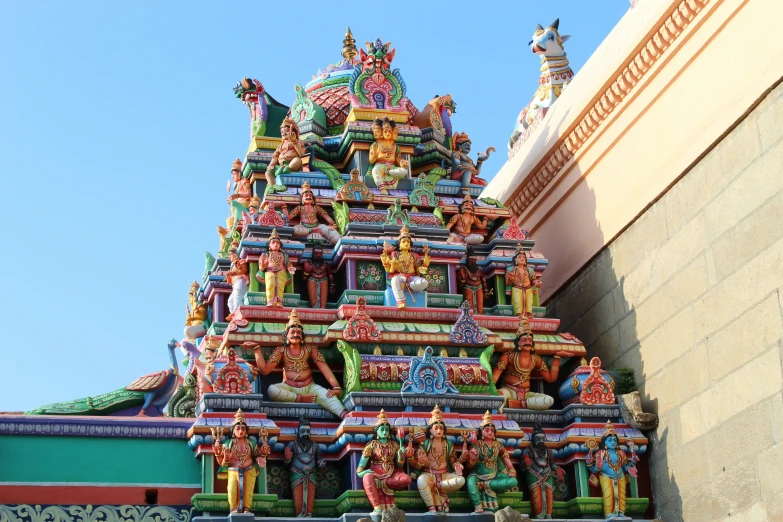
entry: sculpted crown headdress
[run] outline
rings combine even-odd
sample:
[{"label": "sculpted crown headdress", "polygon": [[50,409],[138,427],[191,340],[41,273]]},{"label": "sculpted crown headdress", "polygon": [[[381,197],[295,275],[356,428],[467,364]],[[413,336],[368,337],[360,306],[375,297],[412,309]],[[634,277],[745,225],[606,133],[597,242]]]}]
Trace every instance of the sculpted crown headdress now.
[{"label": "sculpted crown headdress", "polygon": [[239,244],[236,240],[232,242],[230,248],[229,247],[229,252],[237,252],[239,247]]},{"label": "sculpted crown headdress", "polygon": [[617,435],[615,431],[614,427],[610,420],[607,420],[604,431],[604,436],[611,435],[616,437]]},{"label": "sculpted crown headdress", "polygon": [[533,333],[531,328],[529,324],[528,318],[523,315],[520,318],[519,328],[516,332],[517,337],[525,335],[532,337]]},{"label": "sculpted crown headdress", "polygon": [[276,228],[274,228],[270,235],[269,240],[270,242],[273,238],[274,239],[280,240],[280,238]]},{"label": "sculpted crown headdress", "polygon": [[234,426],[242,424],[247,425],[244,414],[241,409],[238,409],[234,417],[234,421],[232,425],[232,430]]},{"label": "sculpted crown headdress", "polygon": [[236,170],[240,172],[242,171],[242,168],[243,162],[238,158],[233,162],[232,167],[232,171]]},{"label": "sculpted crown headdress", "polygon": [[296,309],[292,309],[289,315],[289,320],[286,326],[288,328],[295,326],[299,328],[303,327]]},{"label": "sculpted crown headdress", "polygon": [[198,290],[200,286],[200,284],[196,281],[194,280],[192,284],[191,282],[190,289],[191,291]]},{"label": "sculpted crown headdress", "polygon": [[467,133],[454,132],[452,139],[453,145],[452,149],[455,149],[458,144],[468,141],[471,141]]},{"label": "sculpted crown headdress", "polygon": [[469,202],[472,206],[473,204],[473,200],[470,194],[468,192],[463,199],[463,203],[467,203]]},{"label": "sculpted crown headdress", "polygon": [[384,409],[381,409],[381,410],[377,417],[377,420],[375,424],[376,427],[385,424],[390,424]]},{"label": "sculpted crown headdress", "polygon": [[306,181],[301,185],[302,193],[304,193],[308,191],[312,192],[310,184]]},{"label": "sculpted crown headdress", "polygon": [[220,345],[220,341],[214,338],[215,337],[211,335],[205,338],[205,349],[210,350],[216,350],[218,349]]},{"label": "sculpted crown headdress", "polygon": [[483,416],[483,419],[481,425],[480,424],[481,429],[482,429],[488,425],[494,425],[493,419],[491,413],[487,410]]},{"label": "sculpted crown headdress", "polygon": [[400,230],[399,237],[398,235],[398,240],[405,238],[411,239],[411,238],[408,227],[407,226],[403,226]]},{"label": "sculpted crown headdress", "polygon": [[431,413],[431,417],[429,423],[430,427],[431,426],[436,423],[441,423],[445,425],[442,415],[442,413],[437,403]]},{"label": "sculpted crown headdress", "polygon": [[249,208],[253,207],[257,209],[260,207],[260,203],[261,203],[260,199],[256,194],[251,200],[249,204]]}]

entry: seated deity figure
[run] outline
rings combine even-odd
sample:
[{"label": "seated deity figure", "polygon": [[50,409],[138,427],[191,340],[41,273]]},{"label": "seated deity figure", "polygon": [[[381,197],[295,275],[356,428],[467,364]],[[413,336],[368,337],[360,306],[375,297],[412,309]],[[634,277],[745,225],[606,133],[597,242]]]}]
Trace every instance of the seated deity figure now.
[{"label": "seated deity figure", "polygon": [[507,405],[512,408],[527,408],[535,410],[546,410],[554,404],[554,399],[550,396],[530,391],[530,382],[531,374],[535,371],[547,382],[554,382],[558,377],[561,357],[569,357],[571,353],[564,351],[556,352],[551,370],[539,355],[535,354],[535,345],[532,331],[526,317],[522,316],[520,320],[520,326],[516,333],[515,348],[510,352],[503,353],[497,363],[493,373],[493,379],[498,385],[497,391],[505,397]]},{"label": "seated deity figure", "polygon": [[289,265],[289,260],[288,256],[282,249],[282,243],[276,229],[273,229],[268,242],[268,251],[260,256],[258,266],[259,270],[256,274],[256,279],[265,284],[267,303],[267,307],[283,307],[284,292],[289,275],[295,273],[295,267]]},{"label": "seated deity figure", "polygon": [[428,246],[424,246],[424,258],[420,259],[417,254],[410,252],[412,245],[411,238],[407,227],[403,226],[399,235],[397,245],[398,252],[390,245],[384,242],[384,249],[381,255],[381,262],[389,276],[392,290],[398,308],[406,308],[404,291],[423,292],[428,286],[428,281],[423,277],[430,263]]},{"label": "seated deity figure", "polygon": [[395,490],[407,490],[411,480],[410,476],[406,474],[403,468],[405,461],[405,449],[396,441],[391,440],[391,425],[384,410],[381,409],[373,430],[374,438],[365,446],[356,471],[357,475],[362,478],[364,489],[375,512],[382,512],[395,506]]},{"label": "seated deity figure", "polygon": [[293,119],[286,117],[283,121],[280,128],[282,143],[277,147],[267,168],[265,176],[268,184],[265,193],[280,192],[285,191],[286,187],[278,181],[278,177],[283,174],[301,171],[303,165],[301,157],[305,155],[305,147],[303,142],[299,139],[300,135],[300,130],[297,124]]},{"label": "seated deity figure", "polygon": [[370,172],[375,183],[381,194],[388,194],[388,189],[396,189],[400,179],[406,179],[408,172],[408,161],[401,158],[400,147],[395,143],[398,136],[398,130],[394,121],[384,117],[383,120],[375,119],[372,128],[375,141],[371,146],[369,152]]},{"label": "seated deity figure", "polygon": [[[517,486],[516,472],[505,448],[496,438],[496,429],[491,415],[488,410],[484,415],[478,431],[479,439],[471,445],[471,449],[468,453],[467,466],[471,471],[467,479],[468,494],[477,514],[487,509],[495,512],[499,507],[496,493],[508,491]],[[502,462],[506,469],[501,473],[499,467]]]},{"label": "seated deity figure", "polygon": [[457,458],[453,445],[446,437],[446,426],[439,408],[437,404],[432,412],[427,431],[427,437],[417,450],[414,457],[412,446],[407,452],[409,464],[415,469],[423,471],[416,481],[419,492],[427,507],[429,512],[449,512],[449,501],[448,494],[459,490],[465,483],[465,479],[462,475],[463,465]]},{"label": "seated deity figure", "polygon": [[463,245],[468,244],[481,244],[484,239],[481,234],[473,233],[473,227],[474,225],[481,229],[485,229],[488,222],[488,218],[479,219],[474,213],[474,204],[470,194],[466,194],[462,203],[458,206],[459,212],[450,219],[446,226],[450,233],[447,243]]},{"label": "seated deity figure", "polygon": [[452,156],[451,179],[457,181],[462,181],[463,192],[467,192],[469,184],[486,186],[488,182],[479,177],[481,169],[482,163],[488,159],[491,152],[495,151],[495,147],[489,147],[485,153],[479,153],[477,156],[478,160],[475,164],[468,155],[471,149],[471,140],[466,133],[457,132],[453,135],[452,142]]},{"label": "seated deity figure", "polygon": [[[298,224],[294,226],[294,236],[301,237],[306,237],[315,232],[316,232],[327,238],[332,244],[336,244],[339,240],[341,236],[336,230],[337,226],[334,221],[322,207],[316,205],[314,194],[308,182],[302,183],[302,191],[300,197],[300,205],[296,206],[290,213],[285,206],[281,207],[282,212],[290,220],[298,216],[300,220]],[[319,223],[319,219],[325,220],[326,224]]]},{"label": "seated deity figure", "polygon": [[229,251],[229,258],[232,263],[231,267],[226,275],[226,282],[232,286],[232,291],[228,300],[228,306],[230,314],[226,317],[230,321],[235,311],[241,306],[248,291],[248,286],[249,278],[248,274],[249,270],[247,259],[240,259],[237,253],[239,244],[234,242]]},{"label": "seated deity figure", "polygon": [[[303,344],[304,334],[303,326],[295,309],[290,312],[288,323],[283,335],[283,345],[274,349],[267,362],[262,354],[258,345],[252,343],[247,346],[253,348],[255,360],[260,373],[267,376],[283,361],[283,383],[269,385],[267,393],[271,401],[286,402],[316,403],[339,417],[345,417],[347,413],[338,397],[341,392],[341,386],[325,361],[324,357],[315,346]],[[310,365],[310,358],[333,388],[328,390],[313,382],[313,375]]]},{"label": "seated deity figure", "polygon": [[513,311],[515,315],[533,317],[533,306],[534,296],[537,288],[541,286],[541,282],[536,274],[534,269],[527,264],[527,258],[525,253],[519,245],[513,259],[513,264],[507,270],[505,274],[505,282],[507,286],[511,286],[511,294]]},{"label": "seated deity figure", "polygon": [[600,485],[602,491],[604,516],[608,520],[619,517],[623,517],[626,504],[626,473],[632,477],[637,477],[637,470],[634,464],[639,460],[634,452],[632,442],[630,446],[630,455],[623,450],[619,448],[619,439],[611,422],[607,422],[604,433],[599,444],[593,438],[587,442],[589,451],[585,461],[588,468],[593,474],[590,479],[590,483],[595,486]]}]

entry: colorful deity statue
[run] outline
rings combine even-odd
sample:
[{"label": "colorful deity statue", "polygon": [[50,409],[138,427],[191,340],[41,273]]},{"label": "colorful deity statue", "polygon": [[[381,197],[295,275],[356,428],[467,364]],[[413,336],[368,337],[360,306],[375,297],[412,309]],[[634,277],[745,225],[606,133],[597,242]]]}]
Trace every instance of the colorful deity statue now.
[{"label": "colorful deity statue", "polygon": [[297,517],[311,517],[314,508],[317,485],[316,476],[318,468],[324,468],[326,464],[321,458],[320,446],[311,437],[311,430],[310,421],[300,416],[296,440],[289,443],[284,450],[284,463],[289,464],[290,486],[293,494],[294,510]]},{"label": "colorful deity statue", "polygon": [[448,494],[459,490],[465,483],[465,479],[462,475],[463,465],[457,458],[452,442],[446,438],[446,427],[440,408],[436,405],[432,412],[426,434],[426,438],[415,452],[415,456],[411,456],[412,451],[407,451],[409,462],[414,469],[423,470],[417,480],[417,486],[421,496],[430,512],[449,512]]},{"label": "colorful deity statue", "polygon": [[396,126],[396,122],[384,116],[383,120],[377,119],[373,122],[372,129],[375,141],[371,146],[369,152],[369,170],[376,185],[382,194],[388,194],[388,190],[397,188],[399,180],[408,177],[408,161],[401,158],[400,147],[395,143],[398,136],[398,130]]},{"label": "colorful deity statue", "polygon": [[267,307],[283,307],[284,292],[289,275],[295,273],[295,267],[291,266],[288,255],[282,249],[282,243],[276,229],[273,229],[267,244],[267,252],[263,254],[259,257],[258,271],[256,274],[256,279],[265,284],[267,303]]},{"label": "colorful deity statue", "polygon": [[509,150],[513,147],[519,138],[531,124],[549,108],[553,105],[570,82],[574,74],[570,67],[563,45],[570,37],[569,35],[559,35],[559,19],[557,19],[545,29],[539,23],[529,44],[533,53],[539,55],[541,61],[539,85],[531,101],[518,115],[514,130],[509,142]]},{"label": "colorful deity statue", "polygon": [[[300,223],[294,226],[294,236],[301,237],[306,237],[315,232],[316,232],[327,238],[332,244],[336,244],[339,240],[341,236],[337,230],[337,226],[335,222],[322,207],[315,205],[315,196],[308,182],[303,182],[299,205],[289,212],[284,205],[281,209],[285,216],[290,220],[298,216]],[[319,223],[319,219],[325,220],[326,224]]]},{"label": "colorful deity statue", "polygon": [[260,199],[257,195],[252,197],[248,205],[248,211],[243,214],[243,221],[245,225],[254,224],[260,224],[260,220],[262,215],[259,210],[261,203]]},{"label": "colorful deity statue", "polygon": [[[347,413],[338,397],[342,391],[339,383],[325,361],[324,357],[315,346],[303,344],[304,336],[303,326],[295,309],[290,313],[288,322],[283,335],[283,346],[277,347],[266,361],[258,346],[253,346],[255,359],[261,375],[268,375],[283,361],[283,383],[269,385],[267,393],[272,401],[282,402],[316,403],[339,417],[344,417]],[[310,358],[333,388],[328,390],[313,382],[313,375],[310,365]]]},{"label": "colorful deity statue", "polygon": [[238,252],[239,243],[233,242],[229,252],[229,258],[232,263],[231,267],[226,275],[226,282],[232,286],[232,291],[228,300],[228,306],[230,314],[226,317],[230,321],[233,314],[243,303],[245,297],[248,291],[249,273],[248,261],[245,259],[239,259]]},{"label": "colorful deity statue", "polygon": [[286,191],[286,187],[279,181],[278,177],[283,174],[300,171],[303,165],[301,157],[305,155],[305,148],[303,143],[300,139],[300,130],[297,124],[293,119],[286,117],[281,124],[280,131],[282,139],[282,143],[277,147],[267,168],[266,173],[266,178],[268,185],[265,193]]},{"label": "colorful deity statue", "polygon": [[[474,506],[474,511],[479,513],[487,509],[495,512],[499,507],[496,494],[508,491],[517,486],[516,472],[505,448],[496,438],[496,429],[491,415],[488,410],[484,415],[478,431],[478,440],[473,442],[470,450],[467,454],[467,466],[471,471],[466,481],[469,498]],[[501,473],[500,468],[501,463],[505,466],[505,470]],[[463,432],[464,441],[469,432]]]},{"label": "colorful deity statue", "polygon": [[235,222],[241,219],[243,213],[248,207],[253,195],[251,181],[242,175],[242,161],[237,158],[232,165],[231,174],[234,185],[234,193],[228,196],[228,203],[232,206]]},{"label": "colorful deity statue", "polygon": [[372,506],[377,513],[395,507],[395,490],[407,490],[412,478],[402,469],[405,463],[405,449],[401,447],[399,442],[391,440],[391,425],[384,410],[381,409],[373,430],[374,438],[365,446],[356,471],[357,475],[362,478],[364,489]]},{"label": "colorful deity statue", "polygon": [[228,252],[233,241],[239,241],[241,238],[238,232],[235,228],[235,220],[233,213],[226,219],[226,227],[217,226],[217,230],[220,240],[218,252],[218,258],[228,258]]},{"label": "colorful deity statue", "polygon": [[241,409],[236,412],[231,429],[231,438],[227,444],[223,445],[217,436],[213,447],[215,455],[221,467],[218,471],[218,478],[224,476],[228,479],[227,488],[229,505],[232,513],[251,513],[252,503],[256,480],[260,472],[259,468],[265,466],[265,459],[271,449],[264,440],[260,448],[254,440],[248,437],[248,426],[245,420],[244,414]]},{"label": "colorful deity statue", "polygon": [[571,353],[564,351],[558,351],[555,355],[551,370],[539,355],[535,354],[535,346],[532,331],[525,316],[520,316],[520,326],[516,333],[515,346],[513,350],[502,354],[493,371],[493,381],[499,384],[497,391],[505,397],[507,405],[512,408],[527,408],[535,410],[546,410],[554,404],[554,400],[551,396],[530,391],[530,381],[532,372],[536,372],[547,382],[554,382],[558,377],[561,357],[569,357]]},{"label": "colorful deity statue", "polygon": [[328,294],[333,294],[336,290],[331,267],[323,258],[323,249],[319,246],[314,246],[312,253],[312,260],[304,260],[303,265],[304,280],[306,284],[310,306],[312,308],[326,309]]},{"label": "colorful deity statue", "polygon": [[417,254],[410,252],[412,245],[412,241],[407,227],[403,226],[398,237],[397,247],[398,253],[389,243],[384,243],[384,249],[381,255],[381,262],[389,276],[392,290],[398,308],[406,308],[404,291],[423,292],[428,286],[428,281],[423,277],[430,263],[429,250],[428,246],[424,246],[424,258],[420,259]]},{"label": "colorful deity statue", "polygon": [[546,445],[546,435],[540,424],[536,423],[533,428],[531,445],[523,451],[523,463],[525,471],[524,475],[530,498],[532,515],[539,519],[552,519],[553,497],[555,485],[555,478],[561,481],[565,478],[563,469],[555,465],[551,451]]},{"label": "colorful deity statue", "polygon": [[483,153],[478,153],[476,164],[468,155],[470,152],[472,143],[467,133],[456,132],[452,138],[451,175],[451,179],[462,182],[463,192],[467,193],[469,184],[486,186],[487,182],[479,176],[483,162],[489,158],[490,153],[496,150],[494,147],[490,147]]},{"label": "colorful deity statue", "polygon": [[446,243],[463,245],[468,244],[481,244],[484,238],[481,234],[473,233],[473,227],[474,225],[481,229],[485,229],[488,222],[488,218],[479,219],[474,212],[474,204],[471,195],[466,193],[463,202],[458,205],[459,213],[453,216],[445,226],[451,232]]},{"label": "colorful deity statue", "polygon": [[541,286],[541,282],[536,274],[534,269],[527,264],[527,257],[520,244],[513,258],[513,264],[507,270],[505,274],[505,282],[507,286],[511,286],[511,295],[514,315],[533,317],[533,308],[534,298],[537,288]]},{"label": "colorful deity statue", "polygon": [[483,314],[483,307],[484,297],[490,295],[485,275],[483,270],[477,266],[477,257],[473,251],[468,249],[466,260],[466,264],[459,267],[457,271],[458,286],[462,293],[464,300],[469,302],[473,311],[479,314]]},{"label": "colorful deity statue", "polygon": [[639,460],[634,451],[633,443],[629,444],[630,455],[623,450],[619,448],[619,439],[611,422],[607,421],[603,435],[599,443],[592,439],[587,442],[589,451],[586,460],[587,467],[593,474],[589,480],[594,487],[600,485],[602,491],[604,516],[608,519],[624,516],[626,501],[626,486],[627,478],[626,473],[632,477],[637,477],[637,471],[635,464]]},{"label": "colorful deity statue", "polygon": [[198,296],[200,287],[199,283],[195,281],[191,284],[188,294],[188,299],[187,316],[185,324],[184,333],[185,339],[194,340],[205,335],[208,324],[208,305],[200,300]]}]

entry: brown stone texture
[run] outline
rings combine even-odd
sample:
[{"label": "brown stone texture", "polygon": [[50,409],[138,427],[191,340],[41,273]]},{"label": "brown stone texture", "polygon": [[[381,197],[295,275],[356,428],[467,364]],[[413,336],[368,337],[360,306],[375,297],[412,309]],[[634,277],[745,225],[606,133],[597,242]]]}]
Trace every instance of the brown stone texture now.
[{"label": "brown stone texture", "polygon": [[600,356],[605,368],[629,367],[635,370],[644,409],[659,414],[660,426],[651,434],[651,469],[656,515],[663,520],[710,521],[716,520],[783,521],[783,239],[783,84],[779,84],[703,157],[547,303],[551,315],[562,319],[562,330],[571,332],[584,341],[590,354]]}]

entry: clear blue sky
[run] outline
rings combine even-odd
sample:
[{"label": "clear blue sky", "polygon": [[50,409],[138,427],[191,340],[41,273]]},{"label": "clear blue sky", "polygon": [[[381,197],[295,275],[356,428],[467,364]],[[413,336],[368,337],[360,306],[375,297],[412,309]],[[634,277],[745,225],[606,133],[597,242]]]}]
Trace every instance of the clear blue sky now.
[{"label": "clear blue sky", "polygon": [[233,96],[232,87],[244,76],[258,78],[273,97],[289,105],[294,99],[293,83],[306,83],[319,68],[339,59],[344,30],[350,24],[358,44],[380,37],[397,49],[393,65],[399,67],[408,87],[408,97],[420,108],[435,95],[450,93],[458,104],[453,129],[470,133],[476,151],[494,145],[498,150],[484,165],[484,177],[491,178],[504,162],[506,143],[517,114],[531,97],[537,85],[538,61],[527,45],[537,22],[546,25],[559,16],[561,33],[573,35],[565,49],[576,73],[628,9],[629,0],[524,2],[486,1],[474,2],[78,2],[4,2],[0,7],[0,223],[2,235],[2,378],[0,382],[0,411],[27,410],[42,404],[93,395],[122,388],[141,375],[168,367],[166,340],[182,335],[188,284],[202,275],[205,251],[217,251],[216,227],[227,218],[226,184],[233,159],[244,155],[248,145],[248,110]]}]

